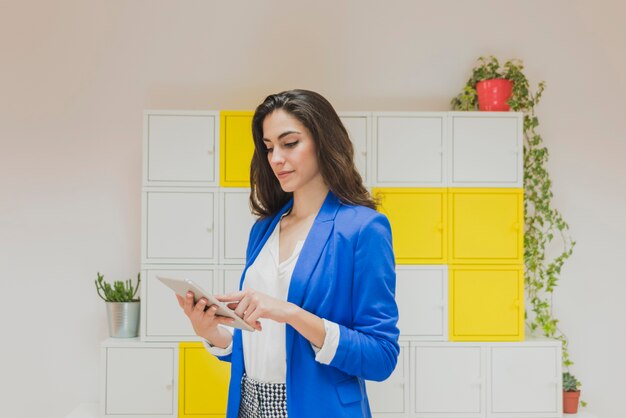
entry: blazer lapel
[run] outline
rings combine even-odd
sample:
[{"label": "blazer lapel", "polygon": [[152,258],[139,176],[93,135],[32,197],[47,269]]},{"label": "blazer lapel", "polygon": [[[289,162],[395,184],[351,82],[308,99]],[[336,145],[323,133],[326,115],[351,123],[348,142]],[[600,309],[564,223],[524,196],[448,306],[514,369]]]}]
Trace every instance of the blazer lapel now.
[{"label": "blazer lapel", "polygon": [[247,270],[253,263],[257,257],[263,247],[271,235],[275,228],[277,224],[280,220],[283,214],[293,206],[293,199],[290,199],[281,209],[269,223],[269,227],[264,231],[262,237],[256,244],[249,259],[248,259],[240,280],[239,290],[243,287],[243,283],[245,278],[245,274]]},{"label": "blazer lapel", "polygon": [[326,244],[334,226],[334,220],[337,212],[341,204],[337,197],[331,192],[329,192],[310,230],[300,254],[292,275],[288,295],[288,301],[301,307],[309,280]]}]

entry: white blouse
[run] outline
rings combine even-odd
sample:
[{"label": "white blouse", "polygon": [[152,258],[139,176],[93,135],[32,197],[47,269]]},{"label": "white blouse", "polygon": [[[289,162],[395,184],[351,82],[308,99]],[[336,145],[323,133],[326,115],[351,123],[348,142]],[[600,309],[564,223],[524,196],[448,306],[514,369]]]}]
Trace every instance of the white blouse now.
[{"label": "white blouse", "polygon": [[[286,349],[285,324],[262,318],[260,321],[263,331],[248,332],[242,330],[242,339],[245,369],[247,376],[257,381],[271,383],[286,383]],[[252,265],[247,269],[243,289],[250,288],[278,299],[287,300],[290,281],[296,264],[305,241],[298,241],[292,255],[283,262],[279,262],[279,242],[280,226],[279,222]],[[311,344],[316,356],[316,361],[325,364],[330,364],[335,355],[339,342],[339,326],[335,323],[324,319],[326,335],[322,348],[317,347]],[[218,356],[229,355],[232,351],[232,343],[225,349],[215,347],[204,341],[205,346],[209,352]],[[233,328],[226,327],[231,333]]]}]

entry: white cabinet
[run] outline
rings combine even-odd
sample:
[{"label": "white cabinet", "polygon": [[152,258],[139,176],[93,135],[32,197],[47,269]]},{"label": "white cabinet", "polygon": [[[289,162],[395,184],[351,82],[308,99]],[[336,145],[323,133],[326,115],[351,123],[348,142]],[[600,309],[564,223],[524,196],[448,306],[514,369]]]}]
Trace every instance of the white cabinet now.
[{"label": "white cabinet", "polygon": [[[102,416],[124,417],[177,417],[178,348],[173,342],[198,339],[170,289],[156,280],[156,275],[190,278],[210,293],[228,293],[238,291],[250,229],[255,220],[249,209],[249,188],[219,187],[220,112],[156,111],[144,113],[144,158],[142,204],[142,247],[141,340],[107,341],[102,346]],[[400,312],[401,350],[396,369],[386,382],[366,382],[372,411],[375,418],[555,418],[561,415],[561,347],[556,341],[490,342],[448,342],[448,300],[455,298],[449,288],[445,251],[438,264],[398,265],[396,296]],[[448,193],[448,188],[521,188],[523,181],[523,118],[518,112],[347,112],[339,114],[354,146],[354,162],[367,186],[379,188],[438,188],[438,193]],[[407,210],[407,217],[422,216]]]},{"label": "white cabinet", "polygon": [[354,158],[355,164],[366,185],[369,181],[368,174],[368,151],[370,140],[370,113],[345,112],[339,114],[341,120],[347,130],[354,147]]},{"label": "white cabinet", "polygon": [[403,339],[412,340],[446,340],[448,335],[447,327],[448,319],[447,301],[448,297],[447,282],[447,266],[411,266],[403,265],[396,267],[396,298],[399,309],[399,320],[398,325]]},{"label": "white cabinet", "polygon": [[466,343],[460,342],[434,342],[412,341],[410,362],[411,386],[411,417],[426,418],[480,417],[507,418],[519,417],[530,418],[554,418],[562,416],[561,354],[560,342],[542,338],[531,338],[525,341],[513,343],[491,342]]},{"label": "white cabinet", "polygon": [[215,159],[217,144],[216,138],[219,131],[219,112],[203,112],[145,111],[144,116],[144,184],[150,186],[184,185],[199,186],[217,185],[216,180],[216,168]]},{"label": "white cabinet", "polygon": [[143,341],[163,341],[198,340],[187,317],[179,306],[173,291],[158,280],[157,276],[173,277],[191,279],[206,291],[212,293],[218,293],[217,274],[213,268],[204,268],[200,269],[196,266],[187,266],[183,265],[174,267],[161,265],[149,266],[142,271],[143,282],[141,298],[141,335]]},{"label": "white cabinet", "polygon": [[410,355],[408,342],[400,342],[400,353],[396,368],[390,377],[386,380],[382,382],[366,381],[366,384],[370,408],[374,418],[394,418],[409,417],[410,379],[410,372],[409,357]]},{"label": "white cabinet", "polygon": [[446,146],[445,135],[445,113],[374,113],[374,124],[373,158],[374,172],[372,182],[372,186],[397,186],[401,187],[420,186],[429,186],[436,187],[444,185],[446,169],[445,150]]},{"label": "white cabinet", "polygon": [[561,350],[559,346],[545,346],[528,344],[521,346],[517,344],[493,346],[490,350],[490,365],[491,369],[489,387],[489,411],[492,416],[507,417],[560,417],[562,412],[562,404],[561,397],[562,389],[561,360]]},{"label": "white cabinet", "polygon": [[251,212],[249,201],[250,189],[238,189],[224,188],[220,193],[221,198],[220,207],[220,262],[224,264],[245,264],[246,251],[250,230],[257,218]]},{"label": "white cabinet", "polygon": [[450,128],[449,183],[450,187],[523,187],[523,121],[521,113],[495,112],[451,112],[449,118]]},{"label": "white cabinet", "polygon": [[479,345],[441,343],[443,345],[433,345],[412,343],[411,369],[412,375],[412,392],[414,396],[412,408],[415,417],[480,417],[485,415],[484,401],[485,397],[485,368],[484,349]]},{"label": "white cabinet", "polygon": [[128,418],[135,417],[177,417],[177,405],[176,378],[178,370],[177,359],[177,348],[173,345],[153,343],[149,345],[138,343],[136,339],[128,339],[128,341],[116,341],[109,339],[101,345],[101,382],[102,386],[100,404],[101,416],[106,417]]},{"label": "white cabinet", "polygon": [[143,218],[142,255],[143,263],[185,263],[189,264],[204,263],[214,263],[216,258],[216,238],[214,220],[216,209],[216,193],[207,189],[173,188],[144,191],[143,200]]}]

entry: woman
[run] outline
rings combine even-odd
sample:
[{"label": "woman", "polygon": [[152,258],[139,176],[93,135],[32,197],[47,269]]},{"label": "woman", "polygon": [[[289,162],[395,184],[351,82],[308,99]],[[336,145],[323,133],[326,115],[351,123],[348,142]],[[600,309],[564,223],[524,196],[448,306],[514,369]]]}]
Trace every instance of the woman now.
[{"label": "woman", "polygon": [[394,262],[389,222],[385,216],[375,211],[375,205],[354,165],[353,148],[346,130],[329,102],[317,93],[304,90],[292,90],[269,96],[256,109],[252,125],[255,148],[251,166],[251,206],[259,219],[251,230],[240,291],[218,297],[255,328],[257,332],[235,331],[217,325],[228,324],[229,319],[215,316],[215,305],[205,311],[206,300],[202,299],[194,306],[192,293],[178,300],[198,335],[206,340],[206,348],[221,359],[232,362],[227,417],[371,417],[363,379],[382,381],[393,372],[399,354]]}]

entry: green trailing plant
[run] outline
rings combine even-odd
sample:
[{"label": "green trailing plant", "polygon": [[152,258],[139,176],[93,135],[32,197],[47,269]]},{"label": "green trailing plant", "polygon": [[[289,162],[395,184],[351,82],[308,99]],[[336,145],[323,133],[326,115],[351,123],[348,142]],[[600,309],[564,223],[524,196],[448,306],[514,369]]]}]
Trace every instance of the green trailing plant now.
[{"label": "green trailing plant", "polygon": [[[552,308],[552,297],[564,263],[571,256],[575,243],[569,233],[569,227],[558,210],[552,204],[553,193],[551,180],[547,168],[549,153],[538,130],[539,122],[535,112],[545,87],[545,81],[540,82],[535,92],[531,91],[528,81],[523,71],[524,67],[522,60],[510,60],[501,65],[494,56],[479,58],[476,66],[461,93],[452,99],[451,103],[453,110],[469,111],[478,109],[476,85],[479,81],[494,78],[505,78],[513,81],[512,97],[507,101],[512,111],[523,112],[524,160],[524,249],[526,308],[525,317],[527,325],[532,333],[541,332],[544,336],[562,341],[563,364],[566,370],[573,364],[569,355],[567,336],[558,328],[559,320],[554,316]],[[560,243],[558,254],[552,258],[547,255],[547,247],[557,239]]]},{"label": "green trailing plant", "polygon": [[563,375],[563,390],[567,392],[572,392],[579,391],[581,386],[580,380],[579,382],[576,378],[576,377],[569,372],[564,372]]},{"label": "green trailing plant", "polygon": [[140,280],[140,273],[138,273],[136,286],[133,287],[131,279],[127,279],[126,281],[114,281],[113,285],[105,281],[103,276],[98,271],[95,283],[98,295],[107,302],[134,302],[139,301],[139,298],[134,298],[139,288]]}]

